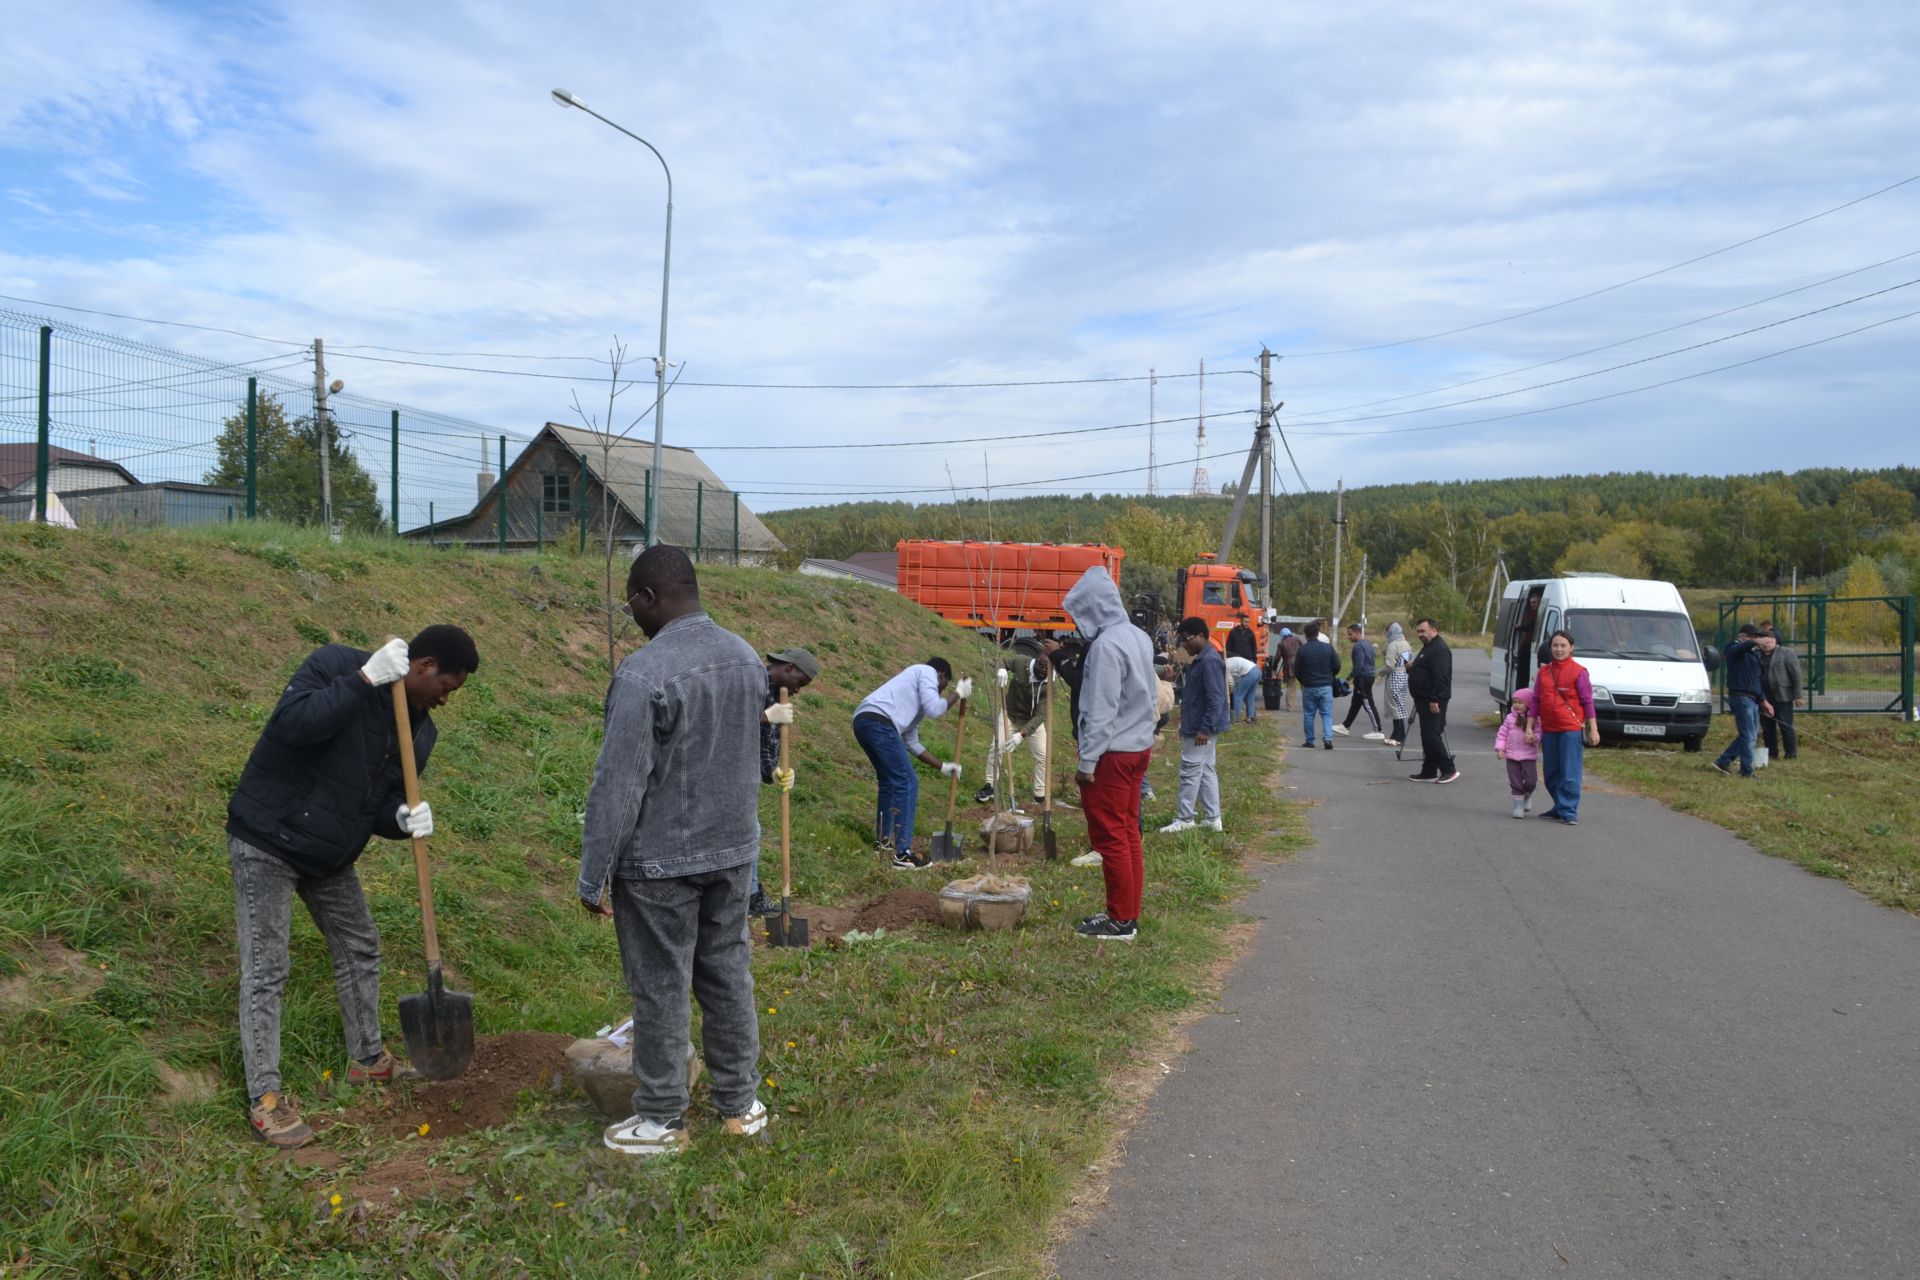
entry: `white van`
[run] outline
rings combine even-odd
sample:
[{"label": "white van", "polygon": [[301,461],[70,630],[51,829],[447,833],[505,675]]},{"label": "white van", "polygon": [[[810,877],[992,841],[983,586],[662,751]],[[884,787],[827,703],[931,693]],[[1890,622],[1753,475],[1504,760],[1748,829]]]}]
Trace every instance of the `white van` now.
[{"label": "white van", "polygon": [[1509,582],[1500,604],[1490,667],[1490,692],[1503,709],[1509,707],[1515,689],[1531,685],[1541,663],[1551,660],[1545,643],[1553,631],[1566,628],[1575,638],[1575,656],[1589,672],[1602,739],[1679,739],[1687,751],[1698,751],[1709,726],[1713,703],[1709,673],[1719,666],[1719,652],[1700,643],[1678,590],[1668,582],[1619,578],[1608,574],[1577,574],[1555,579]]}]

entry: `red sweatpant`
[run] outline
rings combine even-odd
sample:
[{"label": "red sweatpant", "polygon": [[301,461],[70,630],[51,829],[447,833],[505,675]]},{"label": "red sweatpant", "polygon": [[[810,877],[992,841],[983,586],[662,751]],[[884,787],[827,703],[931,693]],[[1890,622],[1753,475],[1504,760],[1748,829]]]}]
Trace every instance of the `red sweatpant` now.
[{"label": "red sweatpant", "polygon": [[1092,847],[1101,853],[1108,915],[1117,920],[1137,920],[1141,913],[1144,878],[1144,850],[1140,832],[1141,784],[1151,758],[1151,750],[1132,752],[1108,752],[1097,762],[1093,785],[1081,787],[1081,797]]}]

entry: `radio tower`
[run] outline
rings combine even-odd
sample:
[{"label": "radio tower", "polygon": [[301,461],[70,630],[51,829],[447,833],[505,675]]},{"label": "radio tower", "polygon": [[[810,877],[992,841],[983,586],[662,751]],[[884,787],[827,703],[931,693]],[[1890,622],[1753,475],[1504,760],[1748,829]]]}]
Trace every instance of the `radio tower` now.
[{"label": "radio tower", "polygon": [[1155,391],[1156,383],[1155,370],[1150,367],[1149,374],[1149,457],[1147,481],[1147,492],[1149,496],[1157,496],[1157,466],[1155,420]]},{"label": "radio tower", "polygon": [[1199,409],[1197,422],[1196,459],[1191,492],[1193,496],[1209,496],[1211,492],[1210,480],[1203,459],[1205,452],[1204,397],[1204,359],[1199,364]]}]

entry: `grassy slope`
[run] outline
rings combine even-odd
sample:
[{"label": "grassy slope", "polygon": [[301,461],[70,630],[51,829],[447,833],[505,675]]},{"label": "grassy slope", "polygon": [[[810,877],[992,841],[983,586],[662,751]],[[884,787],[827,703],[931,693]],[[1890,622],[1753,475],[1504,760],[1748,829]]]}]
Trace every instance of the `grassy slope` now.
[{"label": "grassy slope", "polygon": [[[1241,881],[1237,853],[1286,847],[1299,831],[1265,786],[1272,757],[1251,734],[1224,756],[1228,813],[1254,840],[1157,843],[1149,858],[1151,924],[1141,946],[1093,949],[1066,936],[1066,922],[1099,906],[1098,873],[1035,868],[1036,909],[1024,931],[991,937],[916,930],[839,952],[762,953],[756,961],[775,1138],[770,1147],[726,1147],[696,1106],[694,1151],[664,1167],[638,1167],[598,1148],[596,1124],[577,1101],[529,1097],[505,1128],[408,1145],[348,1116],[325,1136],[343,1166],[312,1170],[269,1156],[245,1134],[234,1029],[231,903],[221,830],[225,799],[286,675],[325,636],[363,644],[440,619],[467,624],[480,642],[484,668],[446,710],[426,789],[436,808],[441,935],[486,1033],[522,1028],[587,1033],[622,1010],[615,943],[573,905],[578,818],[596,749],[604,667],[592,563],[456,556],[377,540],[332,544],[280,529],[116,536],[10,527],[0,535],[0,989],[0,1274],[463,1274],[706,1275],[1033,1274],[1047,1221],[1110,1129],[1115,1072],[1205,991]],[[703,574],[710,610],[761,647],[810,644],[826,671],[800,702],[796,893],[820,904],[862,898],[899,884],[868,852],[872,781],[845,725],[856,698],[902,663],[936,650],[978,662],[971,640],[899,599],[848,583],[718,568]],[[343,1057],[324,944],[298,911],[283,1041],[288,1088],[311,1101]],[[421,985],[417,910],[404,849],[377,841],[360,865],[387,950],[386,1020],[394,997]],[[354,1173],[421,1153],[469,1183],[386,1212],[363,1213],[350,1200]],[[170,1101],[162,1073],[200,1071],[219,1081],[211,1097]],[[1061,824],[1069,852],[1085,847],[1071,816]],[[933,728],[928,743],[944,754],[950,730]],[[1171,760],[1154,769],[1170,796]]]}]

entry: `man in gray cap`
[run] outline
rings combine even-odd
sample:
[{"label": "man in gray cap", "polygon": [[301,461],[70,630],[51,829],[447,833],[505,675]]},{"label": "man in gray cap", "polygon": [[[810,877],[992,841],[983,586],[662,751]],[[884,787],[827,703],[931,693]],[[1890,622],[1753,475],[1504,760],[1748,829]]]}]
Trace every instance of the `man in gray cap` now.
[{"label": "man in gray cap", "polygon": [[[768,684],[760,731],[760,768],[762,785],[775,784],[790,792],[794,782],[794,770],[779,768],[781,735],[785,726],[793,722],[794,711],[791,702],[783,705],[778,700],[783,689],[792,697],[805,688],[819,673],[819,661],[809,650],[795,647],[766,655]],[[760,886],[757,859],[754,866],[749,913],[768,917],[779,913],[779,904],[768,897]]]}]

